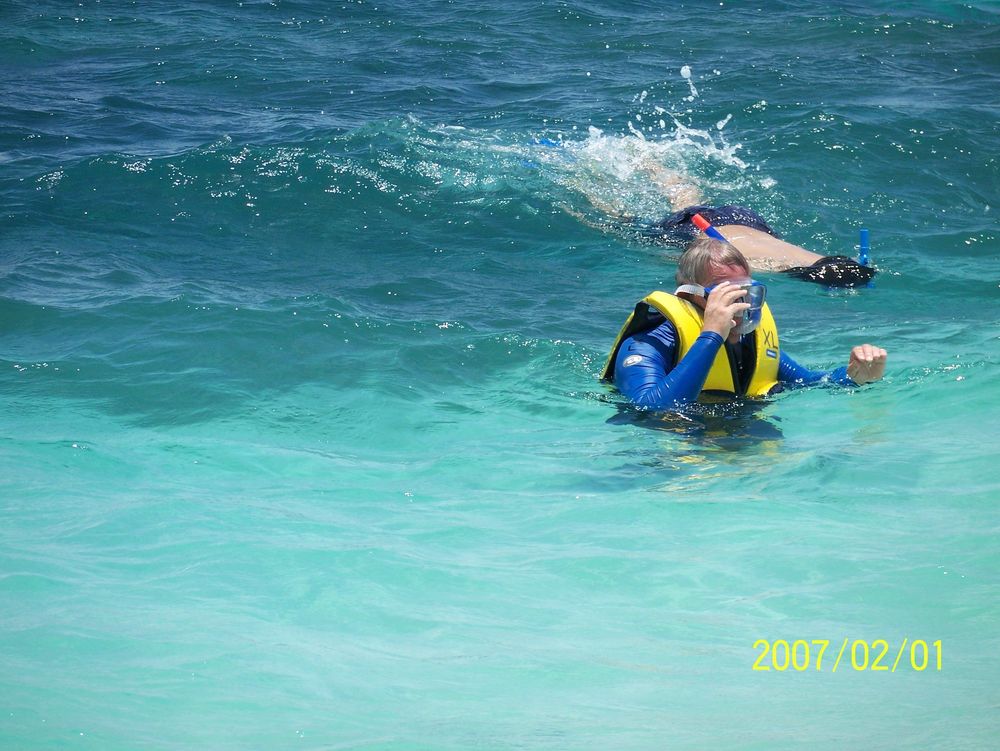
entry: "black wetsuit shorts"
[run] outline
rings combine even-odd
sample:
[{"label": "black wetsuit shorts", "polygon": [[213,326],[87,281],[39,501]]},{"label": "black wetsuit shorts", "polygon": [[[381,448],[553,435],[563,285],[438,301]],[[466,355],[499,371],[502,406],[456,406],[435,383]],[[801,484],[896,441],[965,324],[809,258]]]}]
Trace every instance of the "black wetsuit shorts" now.
[{"label": "black wetsuit shorts", "polygon": [[641,230],[643,235],[670,244],[687,245],[699,236],[700,232],[691,220],[694,214],[699,213],[711,224],[716,226],[737,225],[749,227],[779,238],[779,234],[771,228],[761,216],[752,210],[742,206],[728,205],[717,207],[698,205],[689,207],[671,214],[661,220],[645,224]]}]

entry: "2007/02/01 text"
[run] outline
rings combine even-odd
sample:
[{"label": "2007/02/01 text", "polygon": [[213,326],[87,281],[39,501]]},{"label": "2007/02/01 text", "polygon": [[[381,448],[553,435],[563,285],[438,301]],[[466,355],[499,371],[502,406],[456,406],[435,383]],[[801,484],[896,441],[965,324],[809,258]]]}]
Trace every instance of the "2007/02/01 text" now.
[{"label": "2007/02/01 text", "polygon": [[[898,649],[891,649],[888,640],[878,639],[870,642],[861,639],[851,640],[845,637],[841,643],[830,672],[836,672],[843,661],[845,666],[856,671],[893,672],[901,668],[921,672],[926,670],[941,671],[943,662],[941,640],[934,641],[929,644],[924,640],[903,639]],[[831,642],[825,639],[787,641],[783,639],[773,640],[757,639],[752,648],[759,653],[753,663],[753,671],[784,671],[791,670],[799,672],[814,670],[822,672],[829,663],[827,652]]]}]

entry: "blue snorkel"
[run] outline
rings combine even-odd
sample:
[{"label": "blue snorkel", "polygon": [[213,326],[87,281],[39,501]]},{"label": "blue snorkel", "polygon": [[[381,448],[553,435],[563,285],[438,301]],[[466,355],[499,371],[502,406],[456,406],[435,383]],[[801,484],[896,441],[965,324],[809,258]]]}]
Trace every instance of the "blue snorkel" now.
[{"label": "blue snorkel", "polygon": [[[858,262],[863,266],[867,267],[871,266],[869,231],[867,228],[860,229]],[[874,288],[873,282],[869,281],[864,285],[868,288]]]},{"label": "blue snorkel", "polygon": [[703,217],[696,212],[691,218],[694,225],[700,230],[708,236],[720,241],[728,243],[728,240]]},{"label": "blue snorkel", "polygon": [[861,265],[866,266],[870,266],[870,254],[869,233],[868,229],[862,228],[860,232],[859,255],[858,260]]}]

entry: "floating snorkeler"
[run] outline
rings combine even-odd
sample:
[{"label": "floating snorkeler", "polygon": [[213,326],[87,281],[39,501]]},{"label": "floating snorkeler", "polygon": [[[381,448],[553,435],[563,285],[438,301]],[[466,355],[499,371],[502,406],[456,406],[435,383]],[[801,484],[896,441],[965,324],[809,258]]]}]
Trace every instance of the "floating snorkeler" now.
[{"label": "floating snorkeler", "polygon": [[700,235],[693,218],[698,214],[717,228],[733,246],[737,248],[755,271],[780,272],[797,278],[831,287],[854,287],[867,285],[877,273],[865,257],[859,261],[842,255],[824,256],[787,242],[753,209],[735,205],[714,206],[704,205],[700,191],[694,184],[660,165],[647,160],[644,169],[651,181],[669,201],[672,213],[659,220],[649,220],[627,215],[608,206],[595,196],[587,195],[594,206],[655,242],[679,246],[686,246]]},{"label": "floating snorkeler", "polygon": [[695,400],[703,393],[760,396],[776,393],[786,386],[811,385],[824,382],[852,386],[866,384],[883,378],[887,351],[867,343],[852,348],[847,365],[832,371],[812,371],[797,363],[780,349],[777,327],[766,302],[766,286],[751,278],[751,265],[735,244],[710,236],[697,239],[681,256],[676,274],[677,290],[672,294],[657,290],[639,302],[618,336],[605,367],[602,378],[610,381],[635,404],[652,409],[672,409]]}]

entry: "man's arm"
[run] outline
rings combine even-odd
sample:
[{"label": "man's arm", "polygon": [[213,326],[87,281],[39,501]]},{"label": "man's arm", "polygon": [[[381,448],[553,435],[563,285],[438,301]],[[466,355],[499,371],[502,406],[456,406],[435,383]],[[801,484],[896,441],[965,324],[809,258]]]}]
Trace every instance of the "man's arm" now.
[{"label": "man's arm", "polygon": [[815,371],[808,369],[795,361],[783,351],[781,351],[779,365],[778,380],[783,384],[793,386],[808,386],[823,382],[832,383],[847,386],[855,386],[855,382],[848,377],[846,366],[830,371],[823,370]]},{"label": "man's arm", "polygon": [[676,332],[671,323],[665,323],[653,331],[629,338],[622,345],[616,358],[614,379],[616,387],[635,404],[652,409],[669,409],[695,400],[701,391],[716,355],[724,340],[717,332],[702,332],[684,358],[675,367]]},{"label": "man's arm", "polygon": [[869,344],[855,346],[851,352],[848,365],[829,371],[812,371],[797,363],[782,350],[779,365],[779,381],[791,385],[812,385],[822,382],[833,383],[846,386],[854,386],[861,385],[881,379],[884,373],[887,356],[885,350]]}]

